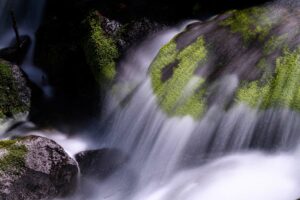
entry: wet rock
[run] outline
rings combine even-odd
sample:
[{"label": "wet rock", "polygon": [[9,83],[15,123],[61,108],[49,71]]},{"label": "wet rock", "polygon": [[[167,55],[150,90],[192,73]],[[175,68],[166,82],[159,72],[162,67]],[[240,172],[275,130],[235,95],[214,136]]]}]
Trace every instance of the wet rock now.
[{"label": "wet rock", "polygon": [[297,31],[300,25],[298,20],[300,13],[288,4],[278,4],[274,2],[255,7],[239,10],[233,10],[204,21],[191,24],[162,48],[150,67],[150,71],[152,83],[152,88],[157,97],[157,101],[164,112],[171,116],[191,116],[199,120],[207,110],[216,105],[225,110],[238,103],[244,103],[251,107],[263,110],[271,108],[288,108],[300,111],[299,74],[300,63],[299,58],[300,49],[299,45],[300,37]]},{"label": "wet rock", "polygon": [[147,36],[156,32],[163,29],[165,25],[159,23],[148,19],[146,18],[142,18],[144,19],[135,20],[125,24],[123,24],[122,28],[121,26],[120,37],[116,39],[119,48],[121,52],[123,52],[135,44],[136,44],[143,40]]},{"label": "wet rock", "polygon": [[0,58],[4,59],[11,62],[22,63],[23,60],[26,55],[31,44],[31,40],[29,36],[21,36],[20,39],[20,43],[19,47],[15,40],[13,41],[9,47],[2,49],[0,49]]},{"label": "wet rock", "polygon": [[64,196],[74,191],[76,184],[78,170],[76,162],[71,158],[67,154],[57,143],[49,139],[37,136],[27,136],[25,137],[18,137],[11,140],[4,140],[0,141],[0,199],[13,200],[19,199],[26,200],[52,199],[59,196]]},{"label": "wet rock", "polygon": [[26,78],[23,72],[19,67],[8,62],[0,59],[0,119],[6,118],[13,117],[21,113],[25,113],[29,111],[30,105],[31,91],[28,86]]},{"label": "wet rock", "polygon": [[81,174],[84,177],[94,178],[98,180],[102,180],[108,177],[112,174],[124,164],[125,164],[128,159],[128,157],[123,153],[119,150],[115,149],[108,149],[104,148],[106,149],[92,150],[86,151],[78,153],[75,157],[78,163],[80,168]]}]

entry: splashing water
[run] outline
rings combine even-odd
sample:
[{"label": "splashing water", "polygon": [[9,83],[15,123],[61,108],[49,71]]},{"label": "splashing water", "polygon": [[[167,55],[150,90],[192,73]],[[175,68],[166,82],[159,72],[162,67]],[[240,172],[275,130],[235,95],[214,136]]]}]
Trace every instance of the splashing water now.
[{"label": "splashing water", "polygon": [[216,200],[220,199],[229,200],[250,200],[254,199],[259,200],[269,199],[276,200],[296,199],[299,195],[299,167],[297,166],[299,162],[294,156],[284,154],[272,155],[266,155],[259,153],[248,153],[230,156],[222,158],[202,167],[185,171],[178,174],[172,180],[156,189],[151,188],[147,191],[138,195],[135,199],[156,200],[179,200],[183,199],[188,200],[201,200],[199,199]]}]

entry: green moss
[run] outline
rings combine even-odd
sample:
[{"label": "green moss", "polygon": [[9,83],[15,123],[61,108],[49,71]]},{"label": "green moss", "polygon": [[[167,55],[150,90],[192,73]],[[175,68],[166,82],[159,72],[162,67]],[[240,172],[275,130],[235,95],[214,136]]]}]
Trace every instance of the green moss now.
[{"label": "green moss", "polygon": [[250,8],[242,10],[235,10],[231,12],[231,16],[222,22],[221,23],[222,26],[229,26],[232,32],[236,33],[240,33],[242,36],[244,41],[247,43],[255,39],[263,40],[268,34],[272,27],[272,20],[269,19],[268,15],[268,11],[266,8],[258,7],[252,7],[254,8]]},{"label": "green moss", "polygon": [[176,60],[177,52],[176,47],[176,43],[173,41],[171,41],[163,47],[162,48],[159,53],[150,67],[151,73],[152,82],[152,86],[155,92],[159,91],[158,90],[162,85],[163,84],[161,78],[162,69],[166,66],[170,64]]},{"label": "green moss", "polygon": [[25,156],[27,152],[27,148],[23,145],[20,144],[19,145],[17,140],[4,140],[0,141],[0,149],[7,151],[7,152],[4,156],[0,158],[0,170],[5,172],[9,171],[10,172],[18,173],[20,168],[24,167],[25,163]]},{"label": "green moss", "polygon": [[5,117],[4,113],[0,110],[0,119],[6,118]]},{"label": "green moss", "polygon": [[175,115],[180,116],[190,115],[191,116],[194,118],[199,118],[205,111],[205,107],[206,105],[204,99],[203,101],[203,97],[205,93],[205,89],[200,89],[203,83],[204,83],[204,79],[200,79],[198,83],[193,86],[194,88],[191,90],[189,96],[188,94],[186,98],[183,98],[183,100],[177,107],[175,111]]},{"label": "green moss", "polygon": [[269,68],[267,67],[269,66],[266,59],[264,58],[262,58],[262,60],[261,58],[257,64],[258,69],[263,70],[263,71],[267,69],[265,68]]},{"label": "green moss", "polygon": [[274,75],[264,84],[260,86],[257,81],[247,84],[238,90],[237,97],[238,101],[245,102],[251,106],[263,108],[275,107],[292,108],[290,109],[300,110],[300,71],[300,48],[292,51],[287,48],[285,48],[281,57],[277,58],[276,63],[276,67]]},{"label": "green moss", "polygon": [[300,107],[295,107],[293,103],[294,99],[300,98],[296,96],[298,92],[298,88],[300,87],[300,49],[295,50],[293,52],[287,49],[284,50],[284,55],[276,60],[276,73],[272,83],[272,94],[269,99],[270,103],[275,104],[282,106],[290,106],[298,110],[300,109]]},{"label": "green moss", "polygon": [[[176,43],[172,41],[163,47],[158,55],[152,64],[150,68],[153,90],[157,96],[160,106],[167,114],[181,116],[186,115],[190,115],[194,117],[197,117],[201,115],[205,109],[203,100],[200,98],[203,93],[200,87],[204,81],[198,77],[195,77],[195,71],[201,62],[204,62],[207,55],[207,51],[205,45],[204,37],[199,37],[195,42],[179,52],[176,48]],[[167,80],[164,80],[163,69],[174,62],[176,64],[166,73],[171,73]],[[193,80],[199,80],[194,82]]]},{"label": "green moss", "polygon": [[13,115],[27,111],[29,109],[27,105],[26,105],[20,100],[18,88],[17,88],[13,75],[12,68],[11,64],[8,63],[2,60],[0,60],[0,118],[3,118],[13,116]]},{"label": "green moss", "polygon": [[107,84],[111,82],[114,78],[116,74],[116,60],[119,56],[118,50],[114,40],[104,33],[101,27],[101,16],[96,12],[91,12],[87,17],[84,22],[86,28],[88,33],[86,35],[83,44],[85,54],[87,62],[91,67],[96,80],[101,84]]},{"label": "green moss", "polygon": [[263,86],[260,86],[257,80],[241,87],[238,91],[237,93],[237,97],[239,101],[247,103],[249,106],[254,107],[259,107],[266,104],[265,103],[266,98],[268,95],[270,90],[270,86],[267,84]]},{"label": "green moss", "polygon": [[271,36],[269,40],[266,43],[263,50],[264,52],[264,54],[268,55],[270,54],[276,50],[283,46],[284,43],[287,38],[287,34],[279,36]]}]

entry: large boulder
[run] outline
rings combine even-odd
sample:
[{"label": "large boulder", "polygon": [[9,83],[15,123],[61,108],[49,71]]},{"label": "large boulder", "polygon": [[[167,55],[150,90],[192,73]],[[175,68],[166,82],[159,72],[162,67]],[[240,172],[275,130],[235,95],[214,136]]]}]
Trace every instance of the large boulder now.
[{"label": "large boulder", "polygon": [[65,196],[74,190],[76,185],[78,170],[76,162],[63,150],[63,148],[53,141],[39,136],[28,136],[24,137],[20,137],[10,140],[4,140],[0,141],[0,199],[14,200],[18,199],[29,200],[52,199],[59,196]]},{"label": "large boulder", "polygon": [[227,109],[236,103],[244,103],[254,108],[267,109],[273,107],[300,110],[300,36],[298,30],[300,26],[299,19],[299,10],[289,4],[275,2],[271,4],[239,10],[233,10],[206,21],[193,23],[187,27],[185,31],[179,34],[163,47],[151,65],[150,70],[153,91],[162,110],[170,116],[184,116],[189,115],[195,118],[200,118],[212,105]]},{"label": "large boulder", "polygon": [[22,71],[19,67],[8,62],[0,59],[0,119],[4,119],[10,117],[14,117],[21,113],[25,113],[29,111],[30,105],[31,91],[27,84],[27,80]]}]

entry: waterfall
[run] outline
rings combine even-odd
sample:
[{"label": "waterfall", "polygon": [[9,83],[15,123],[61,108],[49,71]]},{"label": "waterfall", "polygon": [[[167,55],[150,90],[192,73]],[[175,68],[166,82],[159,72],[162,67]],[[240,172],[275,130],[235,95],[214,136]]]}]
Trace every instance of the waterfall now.
[{"label": "waterfall", "polygon": [[[91,148],[108,148],[119,149],[130,158],[128,162],[106,179],[101,181],[89,180],[69,199],[76,200],[86,199],[93,200],[234,200],[295,200],[300,197],[300,166],[299,159],[300,114],[287,109],[276,109],[272,108],[265,111],[254,109],[240,103],[227,110],[218,105],[217,101],[222,101],[237,88],[240,80],[234,72],[219,79],[216,84],[221,86],[222,96],[217,96],[207,112],[199,121],[189,116],[181,117],[170,117],[162,111],[152,90],[151,81],[148,73],[150,65],[162,46],[184,30],[189,21],[150,36],[138,46],[129,51],[121,62],[119,67],[120,71],[116,83],[107,96],[104,115],[100,123],[102,135],[93,135],[93,142],[89,141],[84,137],[72,139],[65,137],[60,133],[54,134],[50,131],[43,134],[61,144],[71,154]],[[51,87],[43,82],[44,73],[33,65],[34,34],[40,22],[44,0],[13,1],[3,0],[0,3],[0,47],[5,47],[13,38],[13,33],[10,27],[8,13],[9,7],[15,11],[20,33],[29,35],[33,41],[32,45],[22,67],[32,81],[42,88],[46,96],[51,96]],[[32,132],[28,134],[41,134],[38,132]]]},{"label": "waterfall", "polygon": [[[215,103],[200,120],[195,120],[191,117],[171,117],[162,112],[152,91],[148,70],[150,64],[161,47],[184,29],[186,23],[151,36],[139,46],[130,51],[121,63],[120,67],[121,71],[118,82],[108,96],[106,106],[107,107],[101,130],[105,136],[94,136],[93,148],[117,148],[130,157],[129,162],[107,179],[100,182],[91,180],[87,187],[82,189],[72,199],[80,199],[84,198],[94,200],[106,199],[111,200],[216,200],[280,200],[297,199],[300,195],[300,179],[297,147],[299,143],[300,121],[299,113],[285,109],[270,109],[263,112],[249,107],[243,104],[236,104],[227,111]],[[236,75],[233,73],[221,78],[217,84],[222,86],[222,98],[216,98],[216,101],[222,100],[237,87],[239,81]]]},{"label": "waterfall", "polygon": [[40,69],[33,65],[33,59],[35,43],[35,34],[41,22],[43,13],[43,9],[45,5],[46,1],[44,0],[38,0],[40,1],[32,0],[21,1],[17,0],[1,0],[0,5],[0,48],[8,47],[13,40],[15,35],[12,28],[12,24],[10,15],[10,11],[14,12],[16,19],[18,28],[20,35],[27,35],[31,38],[32,42],[26,57],[21,67],[28,76],[30,80],[42,89],[46,97],[52,96],[52,88],[47,82],[46,74]]}]

